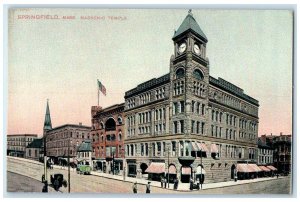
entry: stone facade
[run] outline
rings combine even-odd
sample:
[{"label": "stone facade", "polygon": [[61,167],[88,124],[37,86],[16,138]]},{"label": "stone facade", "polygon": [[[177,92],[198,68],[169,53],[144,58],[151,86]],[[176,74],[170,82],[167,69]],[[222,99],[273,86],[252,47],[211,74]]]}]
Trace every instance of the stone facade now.
[{"label": "stone facade", "polygon": [[[171,56],[169,73],[161,77],[150,80],[141,84],[125,93],[125,142],[127,175],[141,177],[147,174],[146,170],[152,162],[165,162],[165,173],[168,173],[168,165],[175,166],[177,177],[183,182],[188,182],[189,178],[199,174],[196,169],[202,166],[205,171],[205,182],[212,182],[226,181],[232,179],[238,162],[256,162],[257,156],[258,110],[258,101],[245,94],[242,89],[221,78],[215,79],[209,75],[209,61],[206,55],[207,39],[190,13],[186,18],[173,37],[174,45],[174,55]],[[203,143],[207,149],[205,153],[203,148],[197,147],[198,143]]]},{"label": "stone facade", "polygon": [[26,153],[26,148],[33,140],[37,138],[37,134],[10,134],[8,135],[7,136],[7,155],[11,156],[24,157],[25,157]]}]

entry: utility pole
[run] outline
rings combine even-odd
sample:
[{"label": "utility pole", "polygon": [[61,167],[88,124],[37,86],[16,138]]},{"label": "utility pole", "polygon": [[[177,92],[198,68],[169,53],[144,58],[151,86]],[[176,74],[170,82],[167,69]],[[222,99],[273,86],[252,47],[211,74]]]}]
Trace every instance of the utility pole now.
[{"label": "utility pole", "polygon": [[70,193],[70,139],[68,139],[68,193]]},{"label": "utility pole", "polygon": [[169,155],[170,145],[168,145],[168,189],[169,187]]}]

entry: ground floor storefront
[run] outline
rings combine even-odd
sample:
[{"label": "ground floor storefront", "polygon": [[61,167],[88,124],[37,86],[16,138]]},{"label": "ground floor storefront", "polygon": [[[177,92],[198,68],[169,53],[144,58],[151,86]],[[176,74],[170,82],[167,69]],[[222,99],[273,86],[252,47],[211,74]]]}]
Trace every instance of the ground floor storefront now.
[{"label": "ground floor storefront", "polygon": [[252,179],[262,177],[270,177],[275,175],[277,169],[273,166],[267,166],[264,171],[263,168],[258,166],[253,162],[249,163],[236,161],[208,159],[204,158],[203,159],[191,157],[183,157],[179,158],[159,159],[152,158],[146,159],[138,158],[140,159],[126,159],[126,176],[130,177],[134,177],[138,179],[145,179],[153,181],[161,181],[165,179],[172,184],[176,178],[182,183],[189,183],[191,179],[195,182],[201,179],[206,183],[211,183],[241,180]]}]

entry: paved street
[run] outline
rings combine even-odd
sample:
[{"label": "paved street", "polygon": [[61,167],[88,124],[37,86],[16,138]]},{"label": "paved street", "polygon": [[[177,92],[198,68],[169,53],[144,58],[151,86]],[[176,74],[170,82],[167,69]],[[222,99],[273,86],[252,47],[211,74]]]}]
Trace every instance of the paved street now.
[{"label": "paved street", "polygon": [[[290,177],[286,177],[284,178],[278,178],[280,179],[273,178],[266,181],[260,181],[258,182],[226,187],[212,188],[204,190],[189,192],[191,191],[178,191],[170,190],[152,186],[152,193],[161,194],[159,193],[180,194],[288,194],[291,187],[290,182]],[[132,193],[132,182],[125,182],[118,180],[110,179],[105,177],[90,175],[80,175],[75,172],[71,172],[71,192],[90,193],[121,193],[123,194]],[[35,179],[40,181],[43,173],[43,168],[42,164],[38,163],[30,163],[25,161],[21,161],[16,159],[8,159],[7,166],[8,164],[8,170],[22,175],[29,176]],[[48,174],[60,173],[63,174],[65,179],[67,180],[67,170],[62,169],[58,168],[54,168],[53,170],[48,170]],[[139,184],[138,187],[138,193],[145,193],[145,185]],[[14,186],[10,184],[8,186],[12,190],[19,190],[16,188],[11,188]],[[61,192],[67,192],[67,188],[61,188]],[[10,178],[16,180],[20,180],[20,178]],[[11,180],[7,182],[11,184]],[[40,193],[41,188],[38,189]]]},{"label": "paved street", "polygon": [[[31,178],[26,176],[10,172],[7,172],[7,192],[41,192],[42,190],[43,184],[42,182]],[[48,191],[51,192],[56,192],[51,188],[49,187]]]}]

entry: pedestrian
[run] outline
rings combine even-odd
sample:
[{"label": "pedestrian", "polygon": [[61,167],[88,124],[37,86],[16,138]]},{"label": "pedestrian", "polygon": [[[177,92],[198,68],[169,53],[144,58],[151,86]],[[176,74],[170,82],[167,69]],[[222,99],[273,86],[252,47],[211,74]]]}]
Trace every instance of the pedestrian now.
[{"label": "pedestrian", "polygon": [[177,176],[174,181],[174,190],[177,190],[178,186],[178,181]]},{"label": "pedestrian", "polygon": [[193,190],[193,182],[194,184],[192,177],[190,179],[190,190]]},{"label": "pedestrian", "polygon": [[161,176],[161,188],[163,188],[164,180],[163,176],[162,178]]},{"label": "pedestrian", "polygon": [[47,193],[48,191],[48,184],[46,179],[44,182],[44,185],[42,191],[43,193]]},{"label": "pedestrian", "polygon": [[205,179],[205,175],[203,174],[201,174],[200,177],[200,185],[202,190],[202,186],[203,184]]},{"label": "pedestrian", "polygon": [[198,176],[197,181],[197,188],[199,191],[200,187],[200,180]]},{"label": "pedestrian", "polygon": [[167,179],[165,177],[164,179],[164,188],[166,188],[167,183]]},{"label": "pedestrian", "polygon": [[137,182],[135,182],[132,187],[134,195],[135,194],[137,193]]},{"label": "pedestrian", "polygon": [[146,194],[148,194],[149,193],[150,195],[150,183],[152,182],[148,182],[148,184],[146,186]]},{"label": "pedestrian", "polygon": [[278,172],[276,174],[278,180],[279,175]]}]

